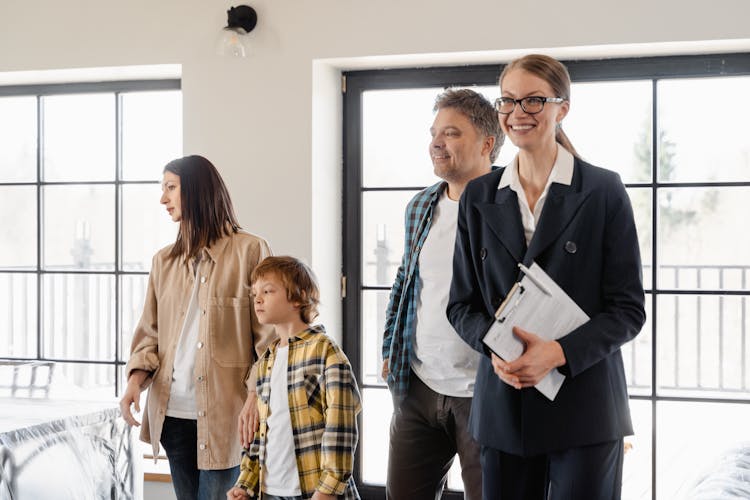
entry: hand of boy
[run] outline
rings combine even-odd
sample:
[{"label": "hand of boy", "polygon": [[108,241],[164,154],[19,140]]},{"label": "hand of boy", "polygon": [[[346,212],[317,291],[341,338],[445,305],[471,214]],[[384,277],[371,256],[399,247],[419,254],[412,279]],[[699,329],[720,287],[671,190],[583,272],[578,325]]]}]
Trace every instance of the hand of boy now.
[{"label": "hand of boy", "polygon": [[232,487],[227,493],[227,500],[244,500],[250,498],[248,494],[244,489],[237,487]]},{"label": "hand of boy", "polygon": [[336,500],[336,496],[334,495],[327,494],[323,493],[318,490],[316,490],[311,498],[311,500]]}]

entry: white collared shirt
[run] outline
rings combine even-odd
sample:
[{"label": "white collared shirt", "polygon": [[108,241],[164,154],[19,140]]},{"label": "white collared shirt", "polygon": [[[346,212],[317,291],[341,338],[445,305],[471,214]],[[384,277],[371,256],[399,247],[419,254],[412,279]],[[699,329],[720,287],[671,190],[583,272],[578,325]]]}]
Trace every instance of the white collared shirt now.
[{"label": "white collared shirt", "polygon": [[534,233],[546,199],[550,185],[554,182],[570,186],[572,181],[574,166],[574,158],[572,154],[558,143],[556,160],[548,177],[546,185],[535,206],[533,213],[530,209],[524,190],[520,182],[518,171],[518,156],[506,167],[499,182],[498,189],[507,187],[516,192],[525,236],[526,244],[529,245]]}]

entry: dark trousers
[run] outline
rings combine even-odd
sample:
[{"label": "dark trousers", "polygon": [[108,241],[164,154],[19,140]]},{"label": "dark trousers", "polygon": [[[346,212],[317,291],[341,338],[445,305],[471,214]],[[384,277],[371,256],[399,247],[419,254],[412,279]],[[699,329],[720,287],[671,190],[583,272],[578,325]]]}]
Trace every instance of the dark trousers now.
[{"label": "dark trousers", "polygon": [[239,474],[239,466],[221,470],[201,470],[197,468],[197,424],[195,420],[175,418],[167,416],[164,423],[160,441],[168,457],[174,490],[178,500],[225,500],[227,491],[233,486]]},{"label": "dark trousers", "polygon": [[432,391],[413,372],[410,378],[408,394],[394,412],[391,422],[386,497],[391,500],[439,500],[446,481],[448,472],[457,453],[461,464],[466,500],[482,500],[481,466],[479,461],[480,449],[468,432],[468,421],[472,399],[445,396]]},{"label": "dark trousers", "polygon": [[619,440],[526,458],[509,454],[490,448],[482,447],[481,458],[483,477],[483,493],[485,499],[500,500],[617,500],[621,499],[623,452],[623,440]]}]

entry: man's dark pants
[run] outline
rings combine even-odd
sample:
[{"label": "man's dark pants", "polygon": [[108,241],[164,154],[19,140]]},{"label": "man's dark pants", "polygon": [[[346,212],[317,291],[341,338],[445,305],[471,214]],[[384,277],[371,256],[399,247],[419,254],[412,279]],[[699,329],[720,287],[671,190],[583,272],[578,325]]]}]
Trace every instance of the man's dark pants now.
[{"label": "man's dark pants", "polygon": [[445,396],[430,389],[412,372],[410,378],[408,394],[394,410],[390,431],[390,443],[386,495],[389,500],[439,500],[455,455],[458,454],[461,465],[466,500],[482,500],[482,486],[480,456],[480,447],[468,433],[468,422],[471,405],[471,398]]}]

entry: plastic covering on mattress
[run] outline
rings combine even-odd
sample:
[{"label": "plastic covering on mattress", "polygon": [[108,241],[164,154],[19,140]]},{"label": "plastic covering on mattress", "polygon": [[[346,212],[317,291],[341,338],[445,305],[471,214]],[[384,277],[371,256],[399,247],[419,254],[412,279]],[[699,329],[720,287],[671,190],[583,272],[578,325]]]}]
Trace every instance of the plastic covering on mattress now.
[{"label": "plastic covering on mattress", "polygon": [[745,443],[725,452],[713,465],[696,483],[687,498],[691,500],[737,499],[750,500],[750,443]]},{"label": "plastic covering on mattress", "polygon": [[[142,485],[136,437],[120,416],[116,401],[88,401],[77,399],[59,399],[49,394],[32,394],[18,395],[18,390],[15,396],[0,396],[0,500],[30,500],[52,498],[58,500],[131,499],[140,500],[142,496]],[[7,387],[9,373],[6,364],[0,372],[0,385]],[[17,371],[23,367],[17,366],[12,369]]]}]

